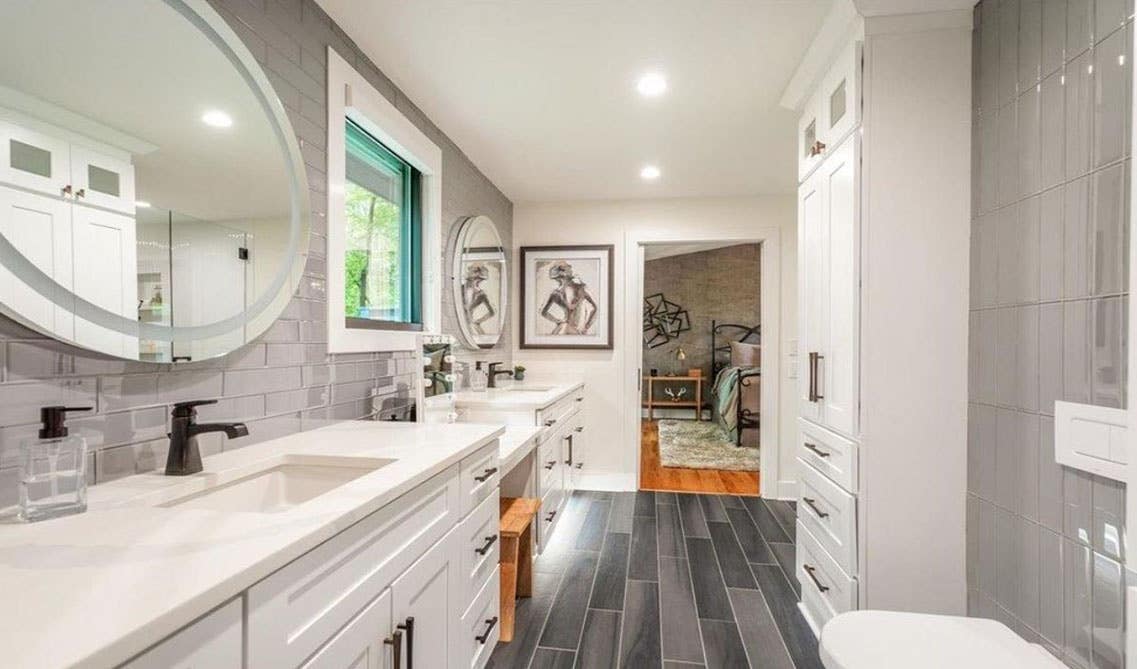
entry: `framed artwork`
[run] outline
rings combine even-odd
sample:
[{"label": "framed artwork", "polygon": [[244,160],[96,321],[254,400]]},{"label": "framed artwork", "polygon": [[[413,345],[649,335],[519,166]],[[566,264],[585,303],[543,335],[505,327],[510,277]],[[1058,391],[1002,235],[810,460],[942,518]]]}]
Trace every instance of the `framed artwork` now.
[{"label": "framed artwork", "polygon": [[520,248],[521,279],[520,284],[520,348],[542,349],[613,349],[613,329],[614,247],[610,245],[579,245],[575,246],[530,246]]}]

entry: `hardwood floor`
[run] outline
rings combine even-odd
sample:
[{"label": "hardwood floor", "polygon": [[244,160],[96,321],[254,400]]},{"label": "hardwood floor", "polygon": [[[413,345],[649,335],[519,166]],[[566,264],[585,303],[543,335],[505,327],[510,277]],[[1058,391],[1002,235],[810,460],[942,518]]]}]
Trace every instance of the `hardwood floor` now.
[{"label": "hardwood floor", "polygon": [[658,437],[658,422],[643,420],[641,424],[641,457],[640,488],[646,490],[685,492],[693,492],[755,496],[759,494],[759,472],[755,471],[751,472],[663,467],[660,464]]}]

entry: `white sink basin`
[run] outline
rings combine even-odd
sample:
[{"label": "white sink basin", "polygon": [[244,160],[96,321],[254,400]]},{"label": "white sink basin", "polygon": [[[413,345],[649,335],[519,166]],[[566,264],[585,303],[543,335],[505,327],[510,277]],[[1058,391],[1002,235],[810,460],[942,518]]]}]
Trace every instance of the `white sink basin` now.
[{"label": "white sink basin", "polygon": [[194,481],[147,497],[149,504],[166,508],[195,509],[241,512],[276,513],[288,510],[322,495],[380,468],[397,461],[392,459],[338,456],[282,455],[250,466]]}]

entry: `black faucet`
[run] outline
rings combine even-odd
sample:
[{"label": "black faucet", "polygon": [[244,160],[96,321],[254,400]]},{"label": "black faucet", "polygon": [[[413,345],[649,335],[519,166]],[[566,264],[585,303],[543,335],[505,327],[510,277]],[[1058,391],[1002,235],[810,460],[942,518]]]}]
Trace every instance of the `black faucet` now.
[{"label": "black faucet", "polygon": [[217,400],[198,400],[178,403],[174,405],[171,424],[170,441],[165,474],[175,476],[194,474],[203,471],[201,456],[196,437],[203,433],[223,431],[231,439],[248,435],[247,427],[242,423],[217,423],[199,424],[195,423],[197,406],[216,404]]},{"label": "black faucet", "polygon": [[496,378],[500,375],[506,375],[513,378],[514,372],[510,370],[498,370],[497,367],[503,364],[502,362],[494,362],[488,364],[488,388],[496,388]]}]

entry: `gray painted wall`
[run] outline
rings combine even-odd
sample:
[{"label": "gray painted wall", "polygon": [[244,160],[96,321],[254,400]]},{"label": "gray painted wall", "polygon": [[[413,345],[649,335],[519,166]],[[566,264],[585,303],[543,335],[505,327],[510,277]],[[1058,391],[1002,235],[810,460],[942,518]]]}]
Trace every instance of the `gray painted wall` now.
[{"label": "gray painted wall", "polygon": [[1053,454],[1055,399],[1123,408],[1126,396],[1127,268],[1132,4],[1124,0],[983,0],[976,9],[974,142],[967,523],[969,614],[1000,619],[1030,641],[1040,642],[1071,666],[1123,667],[1123,587],[1124,485],[1056,465]]},{"label": "gray painted wall", "polygon": [[[412,397],[417,363],[410,352],[328,355],[325,318],[326,218],[326,49],[330,44],[443,150],[442,214],[445,227],[465,215],[487,214],[497,222],[508,248],[512,235],[512,203],[361,52],[312,0],[210,0],[261,63],[288,112],[307,166],[312,212],[311,256],[299,291],[275,325],[259,341],[221,359],[176,366],[108,360],[50,340],[0,317],[0,508],[16,502],[18,440],[35,432],[39,406],[53,404],[96,406],[95,415],[72,421],[73,430],[87,436],[94,451],[90,460],[91,482],[101,482],[164,465],[169,405],[184,399],[222,398],[220,405],[201,409],[203,420],[242,420],[248,423],[250,436],[227,444],[219,438],[206,442],[207,451],[238,447],[307,429],[324,420],[356,419],[369,415],[371,393],[396,406]],[[494,357],[509,360],[508,334]],[[443,327],[453,332],[453,314],[446,312]],[[445,297],[445,309],[454,308]]]}]

